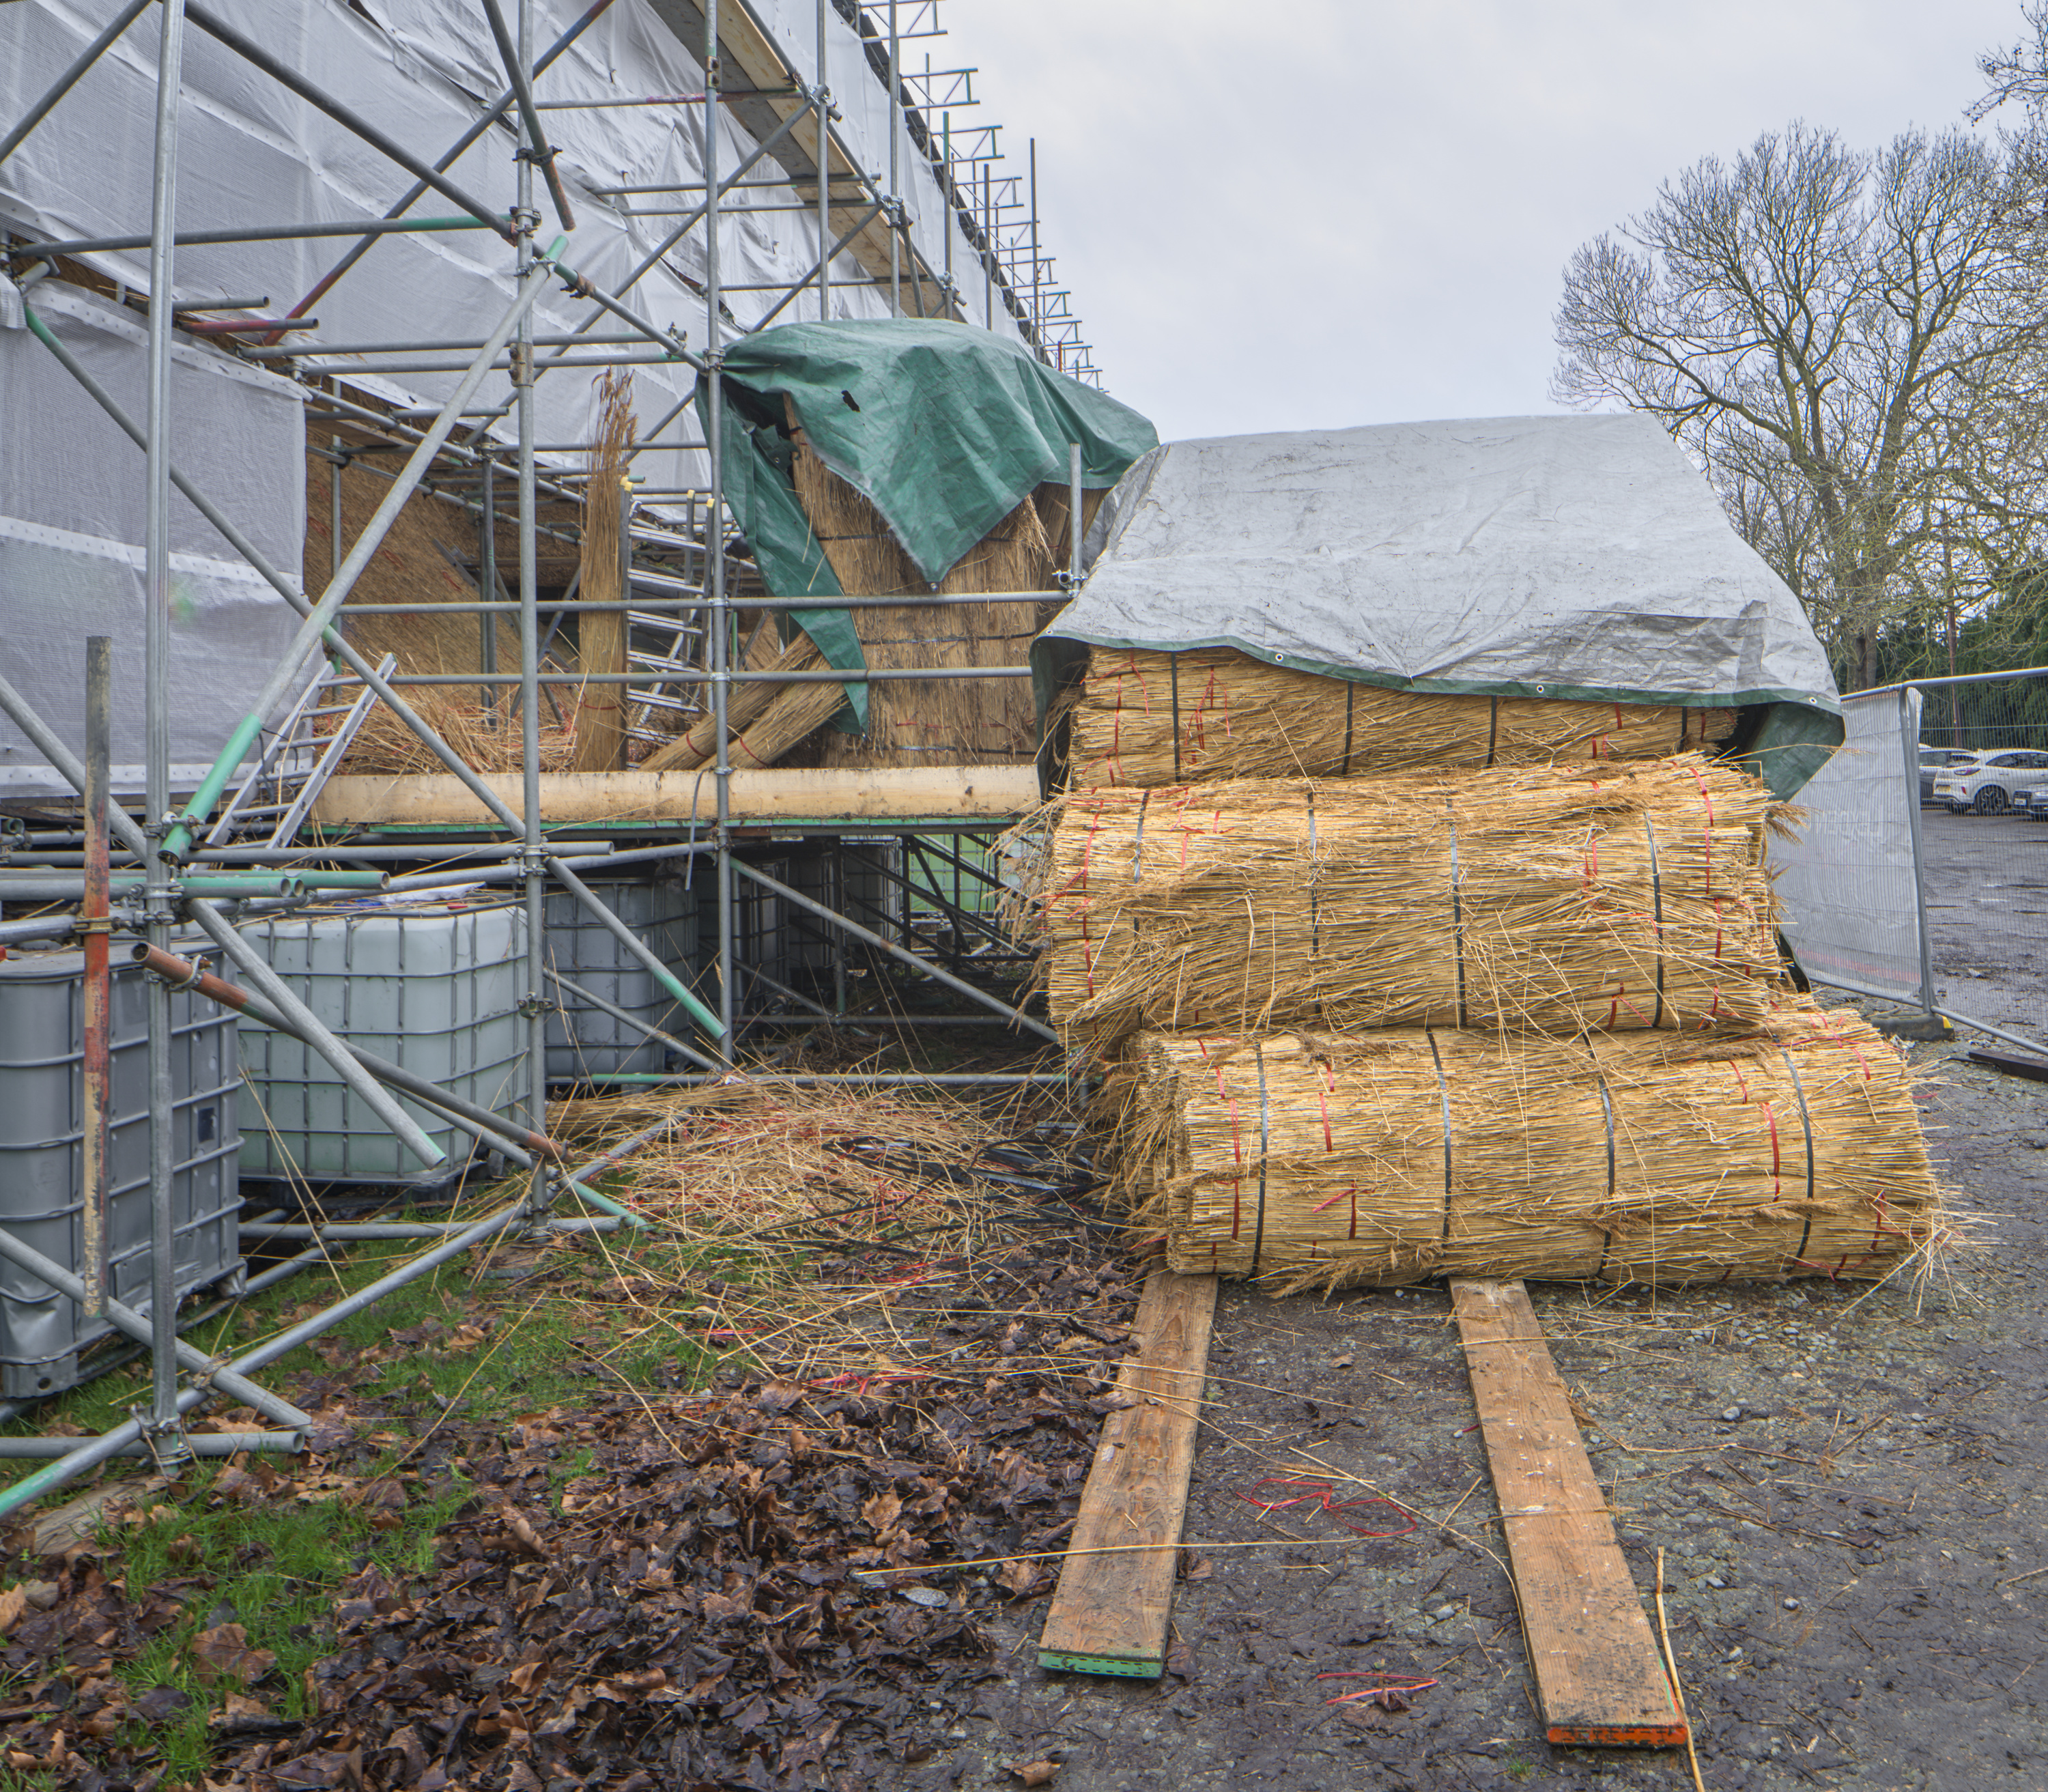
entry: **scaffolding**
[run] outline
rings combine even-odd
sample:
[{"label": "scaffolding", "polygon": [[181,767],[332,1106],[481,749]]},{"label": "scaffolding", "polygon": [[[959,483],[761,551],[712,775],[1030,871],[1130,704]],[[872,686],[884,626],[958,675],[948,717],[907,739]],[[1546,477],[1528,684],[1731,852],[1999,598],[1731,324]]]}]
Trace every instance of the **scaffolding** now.
[{"label": "scaffolding", "polygon": [[[110,792],[109,740],[114,700],[105,642],[89,645],[85,752],[73,751],[22,692],[0,677],[0,710],[78,797],[80,826],[5,836],[0,899],[58,902],[61,912],[0,924],[0,944],[77,939],[85,948],[83,1253],[79,1274],[0,1228],[1,1255],[148,1349],[153,1370],[149,1410],[96,1439],[0,1439],[0,1455],[52,1459],[0,1494],[1,1514],[124,1452],[173,1465],[195,1453],[299,1448],[311,1421],[251,1378],[294,1348],[479,1243],[512,1229],[639,1227],[642,1219],[590,1185],[658,1127],[577,1167],[547,1132],[547,1015],[571,993],[666,1045],[691,1069],[642,1081],[710,1080],[739,1072],[747,1036],[793,1021],[844,1027],[849,951],[882,955],[969,1005],[968,1014],[896,1015],[899,1025],[991,1020],[1057,1046],[1057,1037],[975,972],[991,959],[1022,968],[990,917],[1000,886],[992,842],[1019,810],[762,818],[736,805],[727,707],[735,685],[753,681],[1025,677],[1025,666],[759,673],[735,657],[742,617],[859,606],[861,599],[779,599],[750,588],[724,488],[720,369],[735,335],[832,308],[849,277],[887,312],[1014,332],[1045,364],[1099,385],[1100,376],[1041,244],[1034,140],[1021,171],[1006,168],[995,124],[956,127],[952,114],[978,105],[975,69],[907,66],[908,46],[939,41],[941,0],[817,0],[809,72],[751,0],[654,0],[650,9],[702,75],[701,92],[558,95],[549,72],[614,2],[596,0],[543,46],[535,0],[475,0],[473,34],[494,51],[503,85],[437,160],[398,139],[229,17],[229,0],[126,0],[0,139],[2,165],[150,11],[157,16],[148,234],[41,238],[0,220],[0,252],[25,324],[141,452],[145,485],[145,785],[139,823]],[[231,1361],[210,1358],[180,1339],[172,1248],[171,1001],[188,989],[306,1044],[431,1171],[447,1157],[399,1104],[411,1100],[524,1175],[521,1194],[471,1224],[304,1228],[270,1213],[244,1235],[313,1242],[252,1283],[273,1282],[347,1236],[419,1235],[428,1247],[389,1274]],[[236,925],[319,890],[432,887],[459,881],[510,886],[525,910],[523,1111],[513,1121],[338,1039]],[[176,228],[182,76],[195,34],[290,94],[413,182],[379,219]],[[304,387],[308,448],[330,469],[332,556],[324,590],[311,599],[181,467],[169,377],[175,332]],[[173,493],[180,494],[300,620],[254,703],[190,793],[174,790],[169,749]],[[656,712],[713,723],[712,813],[620,844],[619,826],[543,823],[540,718],[561,685],[623,683],[634,733]],[[632,439],[627,456],[700,455],[704,478],[634,491],[619,599],[579,599],[574,577],[544,600],[539,564],[577,552],[585,441],[540,440],[535,389],[550,372],[639,367],[686,370],[702,385],[704,431],[692,440],[687,395]],[[502,242],[511,293],[486,332],[322,343],[314,307],[386,242],[482,230]],[[146,1313],[111,1298],[107,1286],[107,1003],[114,933],[126,934],[147,976],[152,1293]],[[379,703],[462,788],[485,824],[429,847],[389,833],[345,847],[296,840],[359,726]],[[681,861],[712,879],[716,914],[715,999],[708,1003],[618,917],[585,879],[623,867]],[[693,130],[701,179],[570,189],[548,134],[551,117],[654,109]],[[416,493],[460,506],[476,520],[475,555],[443,551],[478,595],[468,603],[343,605]],[[688,1023],[679,1038],[566,981],[544,961],[545,898],[564,890],[669,994]],[[37,287],[56,274],[92,285],[145,323],[149,397],[138,417],[38,316]],[[179,301],[180,249],[227,242],[345,243],[330,269],[286,310],[263,298]],[[408,673],[351,644],[343,618],[424,612],[477,620],[476,671]],[[412,686],[473,688],[496,726],[519,731],[516,800],[470,764],[406,700]],[[815,260],[776,285],[726,278],[722,226],[794,211],[816,231]],[[568,259],[576,204],[593,200],[662,223],[660,246],[607,284]],[[763,898],[781,904],[832,983],[829,1004],[743,948],[749,914]],[[549,670],[547,645],[567,618],[623,611],[630,656],[623,674]],[[831,76],[885,95],[888,164],[869,169],[834,98]],[[450,173],[475,144],[501,139],[515,164],[516,204],[497,212]],[[638,289],[657,267],[700,297],[702,345],[646,316]],[[903,196],[913,157],[942,195],[943,250],[913,231]],[[251,1406],[272,1429],[186,1435],[184,1417],[215,1395]],[[370,522],[343,551],[342,478],[367,471],[384,487]],[[1010,1086],[1063,1080],[1065,1067],[978,1076],[875,1076],[846,1080]],[[437,407],[395,403],[378,380],[458,374]],[[556,286],[589,308],[573,331],[537,328],[536,301]],[[147,250],[148,282],[138,293],[104,273],[95,257]],[[1067,586],[1080,574],[1079,450],[1069,479]],[[196,927],[219,953],[217,970],[172,949]],[[1037,592],[879,599],[893,606],[999,601]],[[517,670],[495,664],[499,619],[517,626]],[[721,114],[751,146],[723,167]],[[764,300],[744,328],[727,307],[742,292]],[[691,248],[700,279],[666,259]],[[429,196],[451,215],[413,215]],[[508,526],[517,565],[498,564]]]}]

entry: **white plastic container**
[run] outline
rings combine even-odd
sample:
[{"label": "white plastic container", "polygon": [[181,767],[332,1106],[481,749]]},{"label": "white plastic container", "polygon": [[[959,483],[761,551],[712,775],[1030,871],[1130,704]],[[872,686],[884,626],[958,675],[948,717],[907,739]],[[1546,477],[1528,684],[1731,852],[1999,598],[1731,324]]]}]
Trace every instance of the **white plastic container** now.
[{"label": "white plastic container", "polygon": [[[17,950],[0,963],[0,1226],[74,1273],[83,1272],[83,954]],[[188,991],[172,993],[174,1164],[172,1189],[176,1286],[180,1296],[239,1275],[237,1018],[233,1012]],[[111,1104],[107,1238],[110,1294],[125,1305],[147,1313],[152,1293],[145,973],[116,958],[111,1008]],[[76,1304],[25,1270],[0,1259],[0,1394],[11,1398],[54,1394],[76,1383],[79,1352],[109,1332],[104,1322],[85,1323]]]},{"label": "white plastic container", "polygon": [[[685,1040],[692,1038],[695,1027],[669,992],[572,893],[551,889],[545,896],[545,964],[561,976],[651,1024]],[[654,1072],[685,1068],[665,1046],[551,983],[546,995],[561,1007],[547,1018],[547,1074],[553,1082],[575,1082],[609,1072]],[[696,972],[698,944],[697,892],[677,875],[645,881],[592,883],[592,890],[688,987]],[[716,886],[706,875],[701,886],[707,892]]]},{"label": "white plastic container", "polygon": [[[339,913],[267,917],[242,927],[279,976],[337,1036],[508,1118],[521,1111],[525,1090],[522,1057],[526,1022],[518,1011],[525,981],[524,912],[510,902],[492,899],[480,904],[368,903]],[[414,1181],[429,1173],[320,1055],[298,1041],[250,1022],[242,1029],[242,1057],[252,1096],[244,1119],[243,1174],[258,1177],[301,1177],[313,1183]],[[475,1149],[471,1135],[408,1100],[404,1107],[460,1169]]]}]

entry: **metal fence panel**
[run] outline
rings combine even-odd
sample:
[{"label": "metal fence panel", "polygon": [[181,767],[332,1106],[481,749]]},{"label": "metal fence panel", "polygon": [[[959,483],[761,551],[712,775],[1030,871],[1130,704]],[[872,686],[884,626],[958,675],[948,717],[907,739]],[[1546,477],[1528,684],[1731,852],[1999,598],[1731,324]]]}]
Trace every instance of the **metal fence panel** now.
[{"label": "metal fence panel", "polygon": [[1926,1007],[1933,996],[1926,982],[1927,942],[1915,871],[1918,809],[1906,768],[1914,756],[1923,708],[1918,691],[1903,688],[1844,699],[1845,742],[1798,797],[1805,816],[1797,840],[1774,844],[1772,855],[1786,940],[1811,980]]}]

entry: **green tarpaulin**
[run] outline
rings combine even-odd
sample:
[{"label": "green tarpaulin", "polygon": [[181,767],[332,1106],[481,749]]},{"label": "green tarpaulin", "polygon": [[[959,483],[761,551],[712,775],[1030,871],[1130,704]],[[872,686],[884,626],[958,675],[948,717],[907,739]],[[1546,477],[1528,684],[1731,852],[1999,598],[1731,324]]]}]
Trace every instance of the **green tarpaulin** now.
[{"label": "green tarpaulin", "polygon": [[[1084,486],[1106,490],[1158,441],[1143,417],[1092,387],[1042,365],[1021,341],[974,327],[937,320],[890,320],[782,325],[739,341],[725,352],[723,372],[723,471],[726,498],[746,534],[769,592],[779,596],[840,596],[843,591],[795,495],[785,400],[824,464],[873,503],[921,573],[934,585],[1040,483],[1068,480],[1070,443],[1080,444]],[[832,667],[853,670],[866,665],[848,611],[801,611],[796,618]],[[857,721],[866,723],[866,686],[846,687]],[[708,390],[700,380],[696,404],[708,429]]]}]

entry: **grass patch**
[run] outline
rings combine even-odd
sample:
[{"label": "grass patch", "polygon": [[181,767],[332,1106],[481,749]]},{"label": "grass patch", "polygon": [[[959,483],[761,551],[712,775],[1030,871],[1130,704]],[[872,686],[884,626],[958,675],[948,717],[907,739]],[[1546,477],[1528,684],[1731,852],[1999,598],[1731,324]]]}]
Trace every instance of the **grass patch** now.
[{"label": "grass patch", "polygon": [[[787,1266],[764,1252],[639,1238],[621,1232],[537,1255],[511,1235],[487,1255],[471,1252],[393,1292],[257,1373],[254,1379],[273,1390],[330,1369],[347,1352],[375,1355],[386,1394],[411,1385],[444,1401],[461,1398],[475,1419],[506,1418],[578,1397],[591,1386],[587,1361],[597,1357],[626,1377],[665,1371],[659,1379],[701,1386],[721,1360],[677,1325],[639,1318],[606,1294],[621,1278],[646,1274],[669,1282],[708,1275],[747,1282],[773,1282]],[[419,1253],[424,1240],[361,1243],[186,1332],[186,1340],[208,1354],[231,1357],[368,1286]],[[112,1429],[149,1399],[150,1369],[142,1357],[1,1428],[0,1435],[38,1435],[56,1421],[88,1434]],[[427,1325],[466,1338],[467,1348],[423,1350],[391,1341]],[[445,1214],[390,1214],[391,1220],[447,1217]],[[487,1331],[483,1340],[467,1340],[465,1325]]]},{"label": "grass patch", "polygon": [[101,1538],[134,1599],[160,1587],[180,1600],[183,1612],[112,1672],[133,1705],[168,1687],[192,1701],[153,1723],[132,1722],[124,1743],[157,1751],[169,1786],[196,1784],[214,1757],[208,1721],[227,1693],[242,1690],[238,1678],[211,1667],[194,1643],[230,1624],[241,1625],[247,1647],[274,1656],[274,1664],[250,1690],[275,1716],[298,1719],[313,1716],[306,1671],[328,1652],[333,1588],[348,1574],[370,1563],[395,1576],[422,1572],[431,1562],[435,1535],[467,1496],[467,1484],[458,1476],[403,1508],[329,1497],[228,1501],[209,1498],[219,1470],[202,1467],[180,1492],[180,1502],[105,1530]]},{"label": "grass patch", "polygon": [[[437,1267],[260,1371],[254,1379],[312,1411],[336,1400],[348,1408],[355,1436],[326,1457],[239,1459],[232,1480],[227,1463],[203,1460],[99,1534],[105,1575],[123,1584],[130,1608],[155,1608],[146,1639],[101,1670],[120,1689],[102,1693],[107,1743],[157,1755],[168,1787],[197,1786],[216,1752],[208,1723],[244,1685],[208,1665],[202,1640],[239,1623],[248,1647],[275,1657],[246,1692],[277,1718],[308,1718],[308,1670],[331,1651],[334,1590],[367,1565],[400,1578],[430,1568],[436,1535],[468,1496],[466,1450],[490,1445],[519,1418],[583,1402],[603,1387],[700,1387],[726,1358],[688,1326],[686,1281],[705,1277],[762,1286],[790,1267],[787,1255],[621,1234],[533,1246],[515,1235]],[[424,1248],[419,1240],[363,1243],[188,1330],[187,1340],[210,1354],[231,1357],[384,1276]],[[117,1369],[6,1428],[16,1433],[111,1429],[149,1400],[149,1367],[145,1358]],[[588,1448],[564,1456],[549,1500],[558,1513],[560,1488],[592,1464]],[[0,1692],[15,1693],[68,1663],[46,1661]],[[0,1788],[36,1786],[36,1772],[0,1770]],[[109,1476],[145,1476],[148,1464],[132,1457],[109,1465]],[[0,1585],[47,1571],[21,1563]],[[8,1464],[10,1481],[41,1464]],[[51,1495],[52,1504],[76,1495],[80,1483]]]}]

